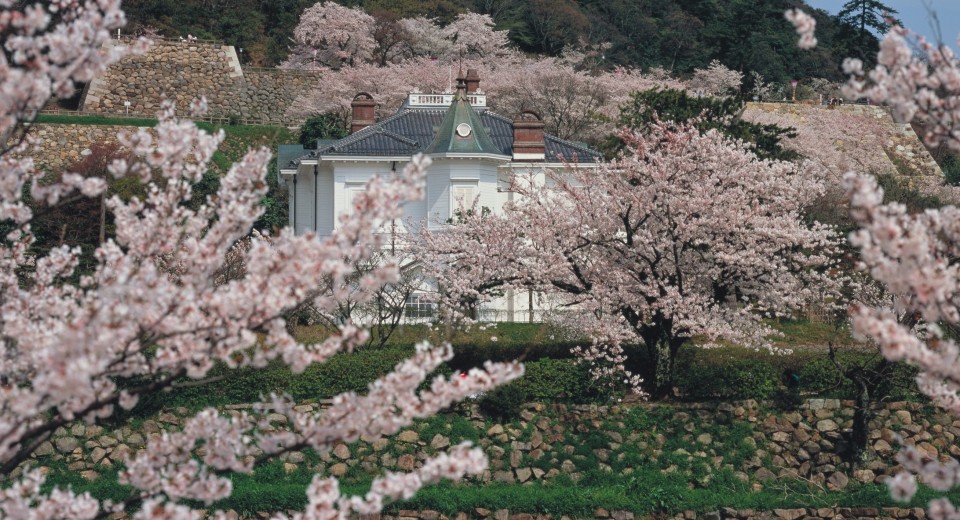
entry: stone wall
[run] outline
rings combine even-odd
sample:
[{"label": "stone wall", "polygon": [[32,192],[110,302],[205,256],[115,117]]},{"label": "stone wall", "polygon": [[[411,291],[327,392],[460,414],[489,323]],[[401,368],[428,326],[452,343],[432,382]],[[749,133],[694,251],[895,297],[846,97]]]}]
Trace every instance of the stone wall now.
[{"label": "stone wall", "polygon": [[747,110],[758,110],[791,116],[797,121],[796,126],[802,126],[804,122],[804,113],[813,110],[833,110],[874,117],[882,124],[889,128],[890,140],[882,150],[876,150],[877,154],[885,155],[889,163],[889,172],[911,177],[926,177],[935,179],[935,184],[942,183],[943,173],[911,125],[897,122],[888,108],[879,106],[850,104],[828,107],[813,105],[782,103],[760,103],[752,102],[747,104]]},{"label": "stone wall", "polygon": [[[184,41],[158,40],[143,55],[127,57],[108,68],[106,72],[92,81],[84,91],[80,104],[80,111],[109,114],[132,114],[154,116],[163,98],[176,100],[178,109],[185,110],[193,99],[206,95],[210,109],[209,115],[223,117],[232,116],[249,122],[299,124],[286,118],[285,114],[296,98],[318,79],[318,74],[314,72],[273,69],[242,68],[234,46]],[[130,102],[130,107],[124,107],[124,102]]]},{"label": "stone wall", "polygon": [[[688,511],[676,516],[674,520],[718,520],[725,519],[748,520],[814,520],[819,519],[832,520],[892,518],[918,520],[927,518],[925,511],[920,508],[874,508],[826,507],[822,508],[804,508],[776,509],[772,511],[758,511],[750,509],[739,509],[727,508],[703,514]],[[493,511],[483,508],[477,508],[469,512],[460,512],[452,517],[430,510],[419,511],[401,510],[394,515],[372,515],[360,517],[364,520],[467,520],[471,518],[479,518],[493,520],[572,520],[567,516],[563,516],[558,519],[549,514],[530,514],[514,512],[504,509]],[[593,518],[597,520],[635,520],[634,512],[599,508],[594,513]]]},{"label": "stone wall", "polygon": [[[420,466],[429,457],[467,439],[482,447],[490,459],[490,468],[476,481],[527,484],[562,477],[576,481],[592,470],[626,477],[642,466],[684,478],[692,488],[706,486],[717,472],[726,471],[756,491],[790,480],[801,479],[834,491],[844,489],[852,482],[879,483],[900,469],[894,460],[898,435],[930,458],[960,457],[960,421],[940,410],[917,403],[897,402],[878,407],[870,427],[870,439],[866,462],[854,468],[848,463],[849,437],[853,414],[852,403],[831,399],[809,399],[796,411],[782,412],[756,401],[680,405],[671,407],[641,404],[629,406],[580,406],[528,404],[516,422],[500,423],[481,416],[475,405],[462,405],[458,413],[473,426],[468,438],[463,421],[455,432],[448,423],[419,423],[392,438],[341,444],[317,459],[296,451],[281,456],[285,470],[294,471],[305,464],[309,470],[340,477],[358,472],[375,474],[382,468],[408,472]],[[124,458],[141,450],[151,438],[166,430],[178,430],[189,412],[182,408],[166,410],[132,430],[128,425],[112,431],[99,426],[75,425],[61,428],[35,452],[32,464],[58,463],[95,480],[101,471],[123,463]],[[835,518],[837,510],[783,510],[797,513],[775,513],[777,518]],[[288,419],[277,413],[268,417],[274,428],[283,429]],[[323,403],[303,403],[300,411],[322,411]],[[499,518],[499,512],[466,512],[472,517]],[[758,513],[727,512],[725,518],[751,518]],[[912,510],[897,510],[890,516],[918,518]],[[226,414],[236,414],[247,405],[226,406]],[[853,517],[879,515],[856,513]]]},{"label": "stone wall", "polygon": [[135,130],[129,126],[47,124],[34,124],[32,134],[41,140],[38,150],[29,153],[37,165],[48,171],[61,171],[70,166],[77,163],[89,152],[91,145],[117,143],[116,134],[122,129]]},{"label": "stone wall", "polygon": [[242,80],[238,84],[238,95],[227,113],[240,115],[242,118],[289,125],[292,121],[284,115],[290,106],[291,107],[299,96],[308,92],[319,79],[319,74],[310,72],[274,69],[244,69]]}]

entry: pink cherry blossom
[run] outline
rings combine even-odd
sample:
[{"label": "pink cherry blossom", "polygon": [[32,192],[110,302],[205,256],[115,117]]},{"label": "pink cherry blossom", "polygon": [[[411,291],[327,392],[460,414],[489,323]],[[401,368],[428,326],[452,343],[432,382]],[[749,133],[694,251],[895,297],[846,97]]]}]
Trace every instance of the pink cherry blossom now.
[{"label": "pink cherry blossom", "polygon": [[696,69],[689,83],[689,88],[704,95],[719,97],[724,97],[739,90],[742,83],[743,73],[728,68],[720,63],[718,60],[713,60],[706,69]]},{"label": "pink cherry blossom", "polygon": [[294,30],[294,37],[297,43],[304,45],[303,49],[309,49],[312,56],[316,50],[316,58],[323,64],[337,67],[342,61],[351,64],[370,59],[376,44],[373,35],[375,23],[373,17],[360,9],[344,7],[332,1],[324,1],[307,8],[300,17],[300,21]]},{"label": "pink cherry blossom", "polygon": [[[434,231],[425,228],[418,238],[426,269],[439,280],[441,311],[470,319],[479,307],[509,289],[536,291],[558,308],[570,308],[563,321],[576,320],[574,326],[589,331],[604,345],[643,340],[654,359],[669,361],[690,338],[725,339],[748,346],[774,349],[764,338],[772,332],[760,319],[765,315],[781,315],[810,301],[825,301],[836,287],[828,272],[837,239],[826,226],[805,226],[801,218],[804,207],[825,189],[818,169],[806,164],[760,161],[740,143],[731,142],[712,130],[704,135],[688,124],[675,129],[657,125],[650,135],[622,133],[628,151],[613,162],[592,167],[570,165],[570,171],[550,171],[544,176],[517,172],[509,181],[513,201],[496,213],[475,211],[454,224]],[[619,352],[610,350],[604,364],[623,365]],[[590,348],[587,357],[600,362],[601,354]]]},{"label": "pink cherry blossom", "polygon": [[[186,421],[182,432],[168,432],[151,440],[146,449],[128,460],[120,479],[136,489],[125,502],[101,503],[89,496],[58,489],[41,493],[44,475],[21,464],[57,429],[76,421],[92,422],[110,415],[115,407],[134,408],[140,396],[168,389],[183,377],[202,380],[217,361],[228,367],[260,367],[277,358],[297,373],[365,340],[367,332],[349,322],[320,344],[302,344],[288,332],[284,318],[306,304],[324,312],[336,308],[347,278],[369,289],[397,280],[396,263],[358,273],[354,267],[384,246],[381,224],[403,216],[402,205],[423,195],[427,159],[417,155],[400,174],[370,182],[352,214],[343,218],[332,236],[296,235],[289,228],[274,236],[250,234],[267,188],[268,149],[251,149],[221,177],[216,195],[194,202],[193,186],[210,168],[224,132],[209,133],[176,116],[173,102],[163,103],[156,127],[122,131],[117,140],[131,155],[108,166],[112,177],[135,176],[144,184],[144,194],[127,200],[112,196],[105,204],[113,216],[116,232],[95,250],[93,268],[76,276],[80,251],[61,246],[40,257],[32,249],[31,212],[23,193],[52,204],[69,196],[99,196],[106,186],[104,181],[66,173],[54,184],[39,183],[41,173],[27,156],[33,143],[27,123],[52,94],[72,92],[76,82],[87,81],[117,56],[117,45],[104,45],[124,19],[117,0],[54,1],[21,9],[0,1],[0,25],[4,25],[7,53],[0,53],[0,130],[5,146],[0,152],[0,215],[8,230],[0,249],[0,375],[0,474],[23,468],[20,478],[6,480],[0,492],[0,516],[7,518],[56,519],[101,517],[127,509],[131,518],[201,518],[186,500],[210,503],[231,494],[230,472],[250,472],[256,465],[292,449],[331,450],[336,443],[389,435],[462,399],[520,376],[522,367],[514,363],[489,363],[463,377],[434,379],[427,390],[417,390],[430,373],[453,354],[449,345],[419,345],[414,356],[398,365],[395,371],[371,383],[366,395],[341,394],[324,414],[304,413],[279,397],[249,413],[228,418],[209,408]],[[483,471],[487,464],[479,451],[460,446],[425,463],[418,472],[381,478],[365,499],[339,497],[334,480],[318,477],[308,496],[312,508],[334,503],[343,518],[350,511],[373,513],[390,500],[413,495],[422,485]],[[274,412],[287,414],[291,428],[283,432],[266,428],[267,407]],[[201,98],[190,105],[192,115],[201,116],[207,104]]]},{"label": "pink cherry blossom", "polygon": [[792,9],[785,12],[785,18],[795,26],[797,33],[800,37],[798,45],[801,49],[809,50],[815,48],[817,44],[817,40],[815,36],[816,20],[811,16],[799,9]]},{"label": "pink cherry blossom", "polygon": [[893,27],[882,39],[876,68],[865,74],[861,60],[849,59],[844,62],[844,70],[851,76],[844,89],[845,96],[853,99],[864,98],[875,104],[885,104],[891,107],[902,121],[923,123],[926,131],[924,138],[928,145],[933,146],[943,143],[960,150],[960,133],[958,129],[960,118],[960,64],[950,46],[933,44],[920,35],[900,27]]}]

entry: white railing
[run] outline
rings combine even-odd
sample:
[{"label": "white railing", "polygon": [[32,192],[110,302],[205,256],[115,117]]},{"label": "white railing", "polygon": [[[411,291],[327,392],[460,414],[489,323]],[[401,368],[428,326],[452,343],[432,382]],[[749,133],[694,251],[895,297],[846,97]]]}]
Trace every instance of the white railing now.
[{"label": "white railing", "polygon": [[[410,93],[407,105],[411,107],[446,107],[453,103],[454,94],[436,94]],[[475,94],[467,94],[467,99],[471,106],[478,107],[487,107],[485,94]]]}]

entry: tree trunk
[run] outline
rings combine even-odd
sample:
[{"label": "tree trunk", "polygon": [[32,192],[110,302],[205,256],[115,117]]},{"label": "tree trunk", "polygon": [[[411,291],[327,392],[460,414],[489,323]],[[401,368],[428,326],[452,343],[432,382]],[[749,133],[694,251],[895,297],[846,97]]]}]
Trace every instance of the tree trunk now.
[{"label": "tree trunk", "polygon": [[869,435],[868,426],[871,416],[871,407],[872,397],[868,382],[862,374],[854,374],[852,378],[858,387],[854,410],[854,414],[850,440],[850,455],[849,460],[854,468],[863,462],[868,452]]},{"label": "tree trunk", "polygon": [[99,231],[99,245],[103,245],[105,241],[105,234],[106,214],[105,201],[106,191],[100,195],[100,208]]},{"label": "tree trunk", "polygon": [[675,366],[676,357],[680,347],[673,342],[661,340],[646,344],[649,359],[647,365],[644,369],[644,382],[653,400],[662,400],[673,397]]}]

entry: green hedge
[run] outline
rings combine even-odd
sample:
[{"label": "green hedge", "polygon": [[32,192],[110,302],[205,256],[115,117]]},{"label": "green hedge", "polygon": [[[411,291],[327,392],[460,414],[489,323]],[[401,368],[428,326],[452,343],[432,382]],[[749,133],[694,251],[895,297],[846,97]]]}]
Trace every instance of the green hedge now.
[{"label": "green hedge", "polygon": [[208,378],[215,378],[211,384],[178,388],[143,397],[136,410],[138,415],[146,415],[164,406],[185,406],[189,408],[196,408],[234,403],[245,403],[254,402],[271,393],[288,394],[298,401],[326,399],[346,391],[365,392],[368,384],[377,378],[390,372],[398,363],[412,355],[412,349],[395,348],[382,350],[369,349],[339,354],[322,364],[312,365],[300,374],[294,374],[280,362],[273,362],[263,369],[242,369],[232,370],[220,364],[208,373]]},{"label": "green hedge", "polygon": [[454,357],[448,364],[453,368],[461,370],[482,365],[485,361],[507,361],[519,359],[529,362],[545,359],[557,360],[562,359],[574,359],[572,349],[580,344],[584,346],[585,342],[578,342],[567,341],[547,343],[534,346],[521,344],[493,343],[460,343],[454,345]]},{"label": "green hedge", "polygon": [[780,371],[770,361],[739,358],[731,355],[712,359],[706,356],[697,356],[691,354],[678,360],[674,382],[682,397],[690,400],[719,399],[768,399],[778,389],[780,381]]},{"label": "green hedge", "polygon": [[[677,361],[675,384],[682,398],[688,400],[719,399],[766,399],[774,397],[792,375],[796,374],[799,384],[797,390],[804,395],[852,399],[856,394],[856,389],[827,356],[827,352],[804,350],[785,355],[776,355],[763,351],[759,352],[733,347],[714,349],[688,348],[682,351]],[[896,364],[891,367],[889,376],[885,377],[876,397],[891,400],[917,399],[919,395],[914,380],[918,370],[908,365]],[[865,351],[846,350],[837,353],[838,362],[844,367],[856,363],[872,369],[882,360],[877,354]]]},{"label": "green hedge", "polygon": [[[231,370],[219,365],[209,375],[219,380],[204,386],[179,388],[143,397],[135,412],[137,416],[151,415],[164,406],[185,406],[190,408],[256,401],[272,392],[289,394],[298,401],[326,399],[347,391],[363,393],[371,381],[387,373],[413,353],[411,348],[392,347],[384,349],[360,349],[352,353],[342,353],[323,364],[311,366],[302,374],[294,374],[280,363],[272,363],[264,370],[245,369]],[[694,401],[717,399],[770,399],[778,396],[792,373],[799,377],[799,393],[803,395],[851,399],[855,397],[855,389],[839,372],[823,352],[800,351],[790,355],[778,355],[732,347],[709,349],[686,347],[678,357],[674,383],[680,399]],[[492,411],[505,415],[518,412],[518,402],[545,401],[576,403],[606,402],[612,397],[611,392],[593,382],[586,365],[578,364],[569,352],[573,344],[557,343],[531,353],[521,345],[457,345],[455,358],[436,372],[446,375],[481,365],[487,359],[502,361],[524,358],[526,374],[507,388],[487,395],[487,404]],[[914,380],[917,370],[905,365],[896,365],[880,389],[877,397],[892,400],[914,399],[918,397]],[[839,354],[840,363],[878,363],[879,357],[867,353],[846,351]],[[635,371],[643,364],[643,349],[629,349]]]}]

